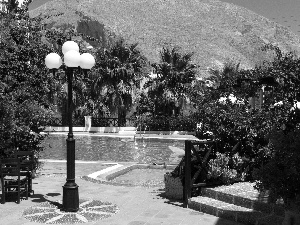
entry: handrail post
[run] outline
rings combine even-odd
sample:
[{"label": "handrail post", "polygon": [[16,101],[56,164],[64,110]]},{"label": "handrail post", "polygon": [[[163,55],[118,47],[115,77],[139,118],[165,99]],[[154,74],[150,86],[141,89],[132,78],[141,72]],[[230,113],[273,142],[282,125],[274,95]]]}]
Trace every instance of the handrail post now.
[{"label": "handrail post", "polygon": [[188,208],[188,201],[190,197],[191,199],[191,148],[192,144],[190,140],[185,140],[185,171],[183,193],[183,197],[184,203],[183,207],[186,208]]}]

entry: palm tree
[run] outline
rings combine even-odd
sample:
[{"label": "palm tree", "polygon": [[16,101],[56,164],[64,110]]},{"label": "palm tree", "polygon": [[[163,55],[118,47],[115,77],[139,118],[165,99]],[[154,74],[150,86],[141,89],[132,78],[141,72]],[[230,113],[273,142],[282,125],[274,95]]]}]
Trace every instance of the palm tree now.
[{"label": "palm tree", "polygon": [[232,95],[239,98],[239,100],[242,100],[240,94],[240,88],[238,84],[239,81],[242,77],[240,67],[239,69],[240,64],[238,62],[237,64],[231,61],[226,61],[221,69],[214,69],[210,68],[209,70],[210,76],[205,78],[202,82],[202,84],[199,89],[198,93],[194,99],[197,103],[197,105],[201,107],[205,104],[213,100],[218,102],[222,98],[226,99]]},{"label": "palm tree", "polygon": [[154,71],[155,77],[145,85],[150,88],[148,94],[153,101],[155,106],[154,114],[163,114],[174,115],[175,110],[181,111],[185,107],[188,100],[188,90],[191,86],[191,84],[195,79],[196,70],[197,66],[191,62],[193,53],[181,53],[179,47],[167,48],[164,47],[160,53],[161,62],[159,63],[152,64]]},{"label": "palm tree", "polygon": [[232,86],[232,83],[236,82],[236,80],[239,75],[240,71],[239,67],[240,65],[239,63],[235,64],[235,63],[230,61],[226,61],[224,64],[223,68],[219,70],[217,69],[210,69],[209,72],[212,75],[207,79],[213,82],[216,86],[217,87],[224,88]]},{"label": "palm tree", "polygon": [[100,99],[109,110],[112,116],[117,116],[119,119],[119,123],[124,123],[126,115],[133,103],[136,96],[136,91],[139,87],[139,83],[144,73],[145,66],[147,65],[145,56],[144,58],[137,48],[137,44],[133,44],[129,45],[125,43],[124,39],[119,39],[108,49],[104,49],[97,52],[95,69],[94,72],[98,75],[91,87],[92,99],[96,100]]}]

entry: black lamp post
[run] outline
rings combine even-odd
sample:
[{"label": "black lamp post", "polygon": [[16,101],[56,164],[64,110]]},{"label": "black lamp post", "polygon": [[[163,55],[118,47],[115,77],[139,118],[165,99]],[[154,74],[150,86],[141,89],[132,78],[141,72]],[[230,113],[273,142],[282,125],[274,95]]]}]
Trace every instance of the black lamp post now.
[{"label": "black lamp post", "polygon": [[[75,182],[75,140],[73,135],[72,112],[72,89],[73,69],[80,67],[83,69],[90,69],[94,66],[95,62],[94,58],[91,54],[87,53],[80,54],[78,45],[73,41],[68,41],[63,44],[62,49],[64,56],[64,64],[67,66],[66,71],[68,86],[68,121],[69,129],[68,136],[66,140],[67,144],[67,177],[66,182],[63,187],[63,206],[62,210],[68,212],[75,212],[79,210],[79,199],[78,186]],[[46,56],[45,61],[46,66],[50,69],[58,69],[62,64],[62,60],[58,54],[54,53],[51,53]]]}]

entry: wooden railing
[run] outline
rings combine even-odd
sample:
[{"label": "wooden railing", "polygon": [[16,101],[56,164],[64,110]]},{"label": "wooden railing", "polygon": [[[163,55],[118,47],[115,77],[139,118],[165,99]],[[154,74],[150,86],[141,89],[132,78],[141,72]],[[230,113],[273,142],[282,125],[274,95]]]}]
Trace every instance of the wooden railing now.
[{"label": "wooden railing", "polygon": [[[184,207],[187,208],[189,199],[191,198],[192,188],[197,188],[201,187],[206,186],[206,179],[200,180],[200,183],[194,184],[200,174],[204,169],[204,174],[208,175],[207,174],[207,164],[210,157],[214,156],[217,151],[217,143],[213,140],[201,140],[197,141],[185,140],[185,155],[181,163],[182,165],[184,162],[184,174],[183,195]],[[192,175],[192,164],[191,166],[192,153],[196,159],[197,171]]]}]

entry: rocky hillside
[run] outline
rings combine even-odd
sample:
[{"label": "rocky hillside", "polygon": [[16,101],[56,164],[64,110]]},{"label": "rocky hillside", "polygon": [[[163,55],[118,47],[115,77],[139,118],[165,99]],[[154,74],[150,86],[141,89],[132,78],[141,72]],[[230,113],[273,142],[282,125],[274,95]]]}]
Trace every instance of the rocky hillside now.
[{"label": "rocky hillside", "polygon": [[[229,59],[240,62],[243,67],[249,68],[270,56],[259,49],[269,42],[279,46],[283,51],[295,51],[300,55],[300,39],[288,29],[253,12],[235,5],[214,0],[90,0],[54,0],[30,12],[31,17],[41,15],[49,26],[64,27],[73,26],[86,33],[91,34],[104,42],[115,34],[122,36],[131,43],[138,42],[141,50],[153,63],[159,60],[159,51],[164,45],[169,44],[181,46],[186,51],[195,52],[194,62],[200,65],[202,73],[208,68],[220,65]],[[86,16],[99,22],[83,22]]]}]

